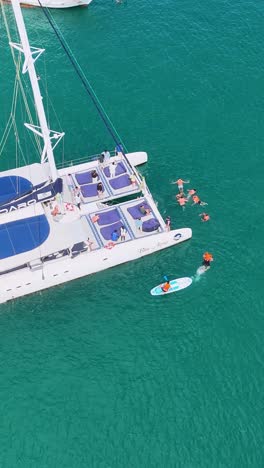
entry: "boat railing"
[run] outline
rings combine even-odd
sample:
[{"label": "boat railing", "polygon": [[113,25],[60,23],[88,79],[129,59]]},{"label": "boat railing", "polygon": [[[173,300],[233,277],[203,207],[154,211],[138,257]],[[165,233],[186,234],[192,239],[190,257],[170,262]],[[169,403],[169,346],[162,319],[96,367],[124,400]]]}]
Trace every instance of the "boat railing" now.
[{"label": "boat railing", "polygon": [[[76,158],[71,160],[64,160],[56,164],[57,168],[59,169],[63,169],[63,168],[88,162],[97,161],[100,159],[101,155],[101,154],[102,153],[88,156],[84,156],[80,158]],[[110,151],[110,157],[115,156],[115,151]]]}]

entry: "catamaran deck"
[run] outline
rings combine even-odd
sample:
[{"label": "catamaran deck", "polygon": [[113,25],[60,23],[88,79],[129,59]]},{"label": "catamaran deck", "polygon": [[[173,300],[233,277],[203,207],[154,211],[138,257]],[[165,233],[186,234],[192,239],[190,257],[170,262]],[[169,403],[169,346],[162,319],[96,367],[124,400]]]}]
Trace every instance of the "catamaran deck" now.
[{"label": "catamaran deck", "polygon": [[[97,161],[86,163],[73,168],[69,167],[67,173],[60,171],[63,181],[63,200],[74,203],[74,192],[77,187],[80,191],[82,203],[89,203],[99,201],[108,201],[129,195],[135,194],[141,191],[141,181],[133,169],[126,160],[119,157],[110,157],[107,163],[101,164]],[[99,177],[93,179],[91,173],[95,170]],[[98,193],[98,183],[102,183],[102,193]],[[113,165],[113,171],[111,167]]]},{"label": "catamaran deck", "polygon": [[[137,199],[102,209],[98,209],[89,213],[84,216],[98,242],[103,246],[107,246],[109,241],[111,241],[113,232],[117,231],[119,238],[117,243],[124,242],[152,235],[163,232],[165,232],[165,224],[158,211],[154,202],[143,197]],[[142,205],[150,212],[145,215],[141,213],[139,209]],[[121,239],[121,228],[125,227],[125,239]],[[141,220],[139,224],[141,226],[140,230],[136,222],[139,218]]]}]

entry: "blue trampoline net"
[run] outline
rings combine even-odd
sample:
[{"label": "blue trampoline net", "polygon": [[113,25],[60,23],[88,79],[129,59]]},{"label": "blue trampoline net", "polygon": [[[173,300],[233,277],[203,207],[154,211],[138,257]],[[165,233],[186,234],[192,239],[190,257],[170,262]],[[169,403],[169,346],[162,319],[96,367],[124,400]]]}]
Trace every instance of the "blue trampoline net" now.
[{"label": "blue trampoline net", "polygon": [[32,217],[0,225],[0,259],[6,258],[32,250],[39,246],[48,238],[50,230],[49,224],[45,215],[40,215],[38,216]]},{"label": "blue trampoline net", "polygon": [[6,176],[0,178],[0,205],[2,205],[20,197],[32,191],[33,187],[30,181],[22,177],[16,176]]}]

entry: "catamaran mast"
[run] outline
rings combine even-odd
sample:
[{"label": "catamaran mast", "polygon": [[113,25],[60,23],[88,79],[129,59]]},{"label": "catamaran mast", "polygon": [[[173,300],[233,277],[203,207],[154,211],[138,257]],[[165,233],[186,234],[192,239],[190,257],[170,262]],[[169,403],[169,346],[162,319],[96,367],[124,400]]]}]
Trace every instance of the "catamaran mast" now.
[{"label": "catamaran mast", "polygon": [[[43,162],[47,159],[49,163],[52,181],[54,181],[58,178],[54,157],[49,130],[38,82],[34,62],[44,50],[42,49],[31,48],[29,42],[24,21],[21,10],[19,0],[11,0],[12,5],[21,42],[21,45],[12,43],[12,46],[24,53],[25,60],[23,69],[23,73],[28,71],[33,93],[40,126],[39,131],[37,127],[26,125],[33,131],[42,137],[44,141],[44,146],[41,161]],[[32,58],[34,54],[36,58]]]}]

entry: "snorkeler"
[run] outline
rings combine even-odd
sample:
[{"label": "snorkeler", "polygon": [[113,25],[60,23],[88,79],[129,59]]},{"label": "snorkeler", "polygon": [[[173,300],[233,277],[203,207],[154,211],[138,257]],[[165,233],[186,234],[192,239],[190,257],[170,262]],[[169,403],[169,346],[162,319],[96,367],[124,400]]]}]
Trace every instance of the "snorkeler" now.
[{"label": "snorkeler", "polygon": [[201,217],[201,221],[204,222],[206,222],[210,220],[210,217],[208,213],[202,213],[198,215]]},{"label": "snorkeler", "polygon": [[197,204],[201,206],[208,205],[208,203],[201,201],[199,197],[197,195],[193,195],[192,198],[193,202],[192,205],[196,205]]}]

